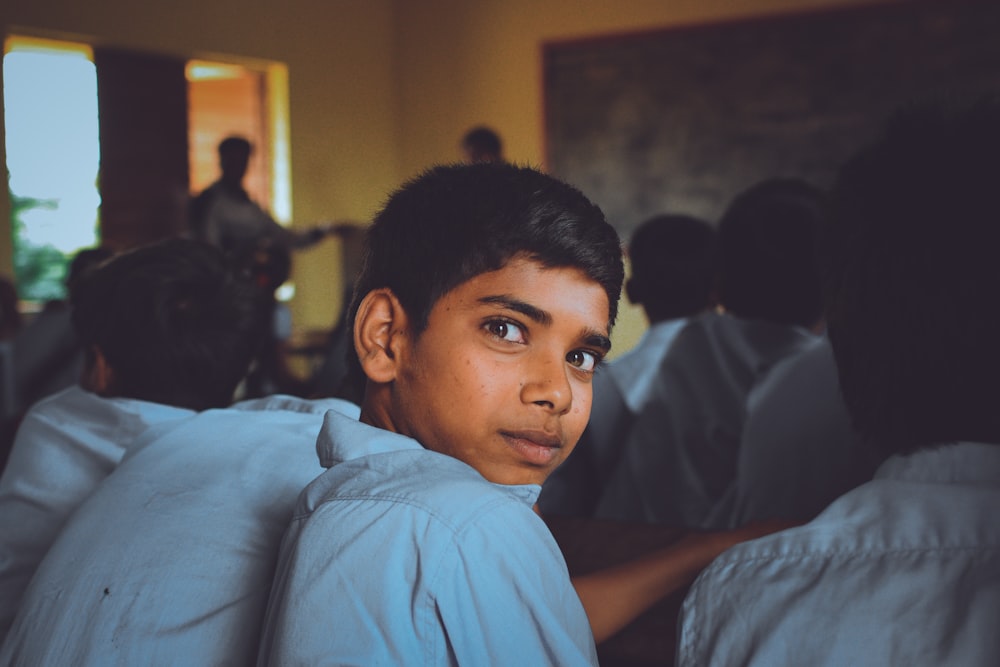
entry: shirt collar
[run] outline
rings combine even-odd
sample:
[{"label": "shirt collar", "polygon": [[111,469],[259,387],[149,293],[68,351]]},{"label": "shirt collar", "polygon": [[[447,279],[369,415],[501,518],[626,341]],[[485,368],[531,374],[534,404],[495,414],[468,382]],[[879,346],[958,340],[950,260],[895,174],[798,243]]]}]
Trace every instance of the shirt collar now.
[{"label": "shirt collar", "polygon": [[963,442],[941,445],[919,450],[908,455],[898,455],[890,457],[876,471],[875,477],[915,482],[980,484],[991,486],[1000,485],[1000,444]]},{"label": "shirt collar", "polygon": [[[372,426],[331,410],[324,416],[324,424],[317,439],[316,449],[322,466],[326,469],[343,462],[368,456],[408,450],[423,450],[423,446],[413,438]],[[484,479],[488,483],[518,498],[529,505],[534,505],[541,491],[541,486],[536,484],[510,485],[492,483]],[[433,453],[438,456],[443,456],[474,471],[475,469],[454,457]]]}]

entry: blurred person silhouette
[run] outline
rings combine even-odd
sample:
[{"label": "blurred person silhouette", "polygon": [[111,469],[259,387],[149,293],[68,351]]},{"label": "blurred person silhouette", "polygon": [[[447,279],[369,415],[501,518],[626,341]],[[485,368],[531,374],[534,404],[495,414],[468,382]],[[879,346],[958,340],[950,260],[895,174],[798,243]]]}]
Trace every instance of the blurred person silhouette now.
[{"label": "blurred person silhouette", "polygon": [[192,415],[201,410],[228,405],[258,346],[259,304],[252,285],[230,268],[219,249],[193,240],[173,239],[118,254],[92,271],[73,291],[72,319],[85,351],[85,367],[79,383],[36,403],[22,419],[0,485],[0,603],[0,635],[6,633],[31,575],[71,513],[84,501],[119,462],[127,446],[142,430]]},{"label": "blurred person silhouette", "polygon": [[11,339],[22,329],[23,319],[18,305],[19,301],[16,288],[14,282],[6,277],[0,275],[0,341],[5,341]]},{"label": "blurred person silhouette", "polygon": [[17,408],[13,368],[14,358],[11,340],[19,333],[23,325],[23,320],[19,307],[18,295],[13,281],[5,277],[0,277],[0,471],[6,460],[16,426],[16,419]]},{"label": "blurred person silhouette", "polygon": [[249,140],[240,136],[228,136],[218,144],[219,165],[221,173],[219,179],[192,199],[188,211],[190,233],[195,239],[202,240],[222,248],[229,255],[246,256],[260,242],[266,241],[286,247],[289,251],[314,245],[330,233],[332,225],[322,224],[300,229],[281,225],[266,211],[253,201],[243,185],[253,148]]},{"label": "blurred person silhouette", "polygon": [[301,489],[318,474],[314,443],[327,411],[336,411],[356,420],[359,407],[337,399],[309,400],[283,395],[243,401],[225,409],[210,409],[148,429],[128,442],[123,460],[72,515],[35,572],[0,655],[0,664],[71,665],[79,666],[196,664],[213,665],[253,665],[280,542]]},{"label": "blurred person silhouette", "polygon": [[735,197],[723,214],[718,227],[720,267],[719,299],[725,313],[708,313],[691,321],[677,336],[656,372],[646,401],[629,432],[620,460],[598,504],[596,516],[702,529],[713,528],[715,506],[723,501],[735,475],[746,410],[746,401],[755,385],[778,363],[813,344],[822,325],[822,297],[816,257],[817,235],[827,205],[826,192],[801,180],[778,178],[760,182]]},{"label": "blurred person silhouette", "polygon": [[747,414],[740,445],[735,477],[723,501],[716,506],[709,524],[736,527],[752,521],[776,518],[795,520],[811,520],[842,494],[871,479],[879,461],[853,426],[842,396],[829,340],[824,336],[807,349],[779,363],[751,392],[747,401]]},{"label": "blurred person silhouette", "polygon": [[310,378],[310,391],[312,396],[338,397],[360,405],[363,398],[365,378],[354,351],[353,331],[349,318],[349,306],[353,297],[355,280],[360,273],[363,256],[365,228],[357,224],[347,223],[338,227],[338,232],[341,242],[341,257],[342,277],[344,288],[341,311],[326,340],[322,353],[322,360]]},{"label": "blurred person silhouette", "polygon": [[0,426],[0,469],[5,465],[19,424],[27,409],[40,400],[79,382],[84,364],[84,352],[71,320],[73,294],[78,284],[92,268],[112,255],[111,249],[99,246],[78,251],[69,264],[66,279],[67,299],[54,299],[46,302],[43,307],[13,338],[2,345],[6,356],[0,380],[3,384],[3,411]]},{"label": "blurred person silhouette", "polygon": [[26,409],[39,400],[78,383],[84,366],[84,350],[72,322],[72,312],[74,297],[81,283],[93,269],[114,255],[114,251],[106,246],[93,246],[77,251],[68,266],[65,282],[66,299],[48,301],[42,309],[13,341],[15,352],[15,384],[19,411]]},{"label": "blurred person silhouette", "polygon": [[572,456],[546,480],[539,498],[539,506],[546,515],[589,516],[593,513],[609,476],[616,465],[621,448],[633,421],[646,402],[656,371],[678,333],[690,319],[716,306],[718,287],[716,233],[706,221],[691,216],[674,214],[656,216],[643,222],[632,235],[628,246],[631,274],[625,285],[625,292],[631,302],[642,307],[649,326],[635,347],[618,358],[598,368],[595,374],[591,418]]},{"label": "blurred person silhouette", "polygon": [[464,160],[468,163],[491,162],[500,162],[504,161],[502,146],[502,140],[496,131],[486,126],[476,126],[467,131],[463,136],[461,142],[461,147]]}]

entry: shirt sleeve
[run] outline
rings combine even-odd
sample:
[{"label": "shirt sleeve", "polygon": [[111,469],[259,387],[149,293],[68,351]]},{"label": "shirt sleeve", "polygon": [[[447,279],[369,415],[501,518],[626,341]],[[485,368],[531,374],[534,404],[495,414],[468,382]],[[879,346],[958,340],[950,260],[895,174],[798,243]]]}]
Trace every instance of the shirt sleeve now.
[{"label": "shirt sleeve", "polygon": [[456,664],[478,664],[488,655],[490,664],[553,665],[596,665],[596,652],[588,620],[569,578],[562,555],[541,520],[524,507],[496,508],[455,536],[455,542],[442,559],[430,587],[435,598],[435,609],[445,632],[447,648]]}]

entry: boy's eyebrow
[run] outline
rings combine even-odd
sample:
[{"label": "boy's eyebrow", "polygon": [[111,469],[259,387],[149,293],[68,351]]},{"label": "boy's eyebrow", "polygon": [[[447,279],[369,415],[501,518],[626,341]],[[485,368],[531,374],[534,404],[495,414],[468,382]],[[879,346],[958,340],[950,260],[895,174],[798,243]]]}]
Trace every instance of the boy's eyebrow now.
[{"label": "boy's eyebrow", "polygon": [[584,336],[584,341],[587,345],[598,348],[605,354],[609,352],[612,346],[610,339],[606,336],[598,332],[591,332]]},{"label": "boy's eyebrow", "polygon": [[478,302],[489,304],[497,305],[517,312],[542,325],[549,325],[553,322],[551,314],[526,302],[504,295],[495,295],[480,298]]},{"label": "boy's eyebrow", "polygon": [[[553,317],[548,312],[521,300],[505,295],[492,295],[483,297],[477,300],[481,303],[497,305],[517,312],[542,325],[550,325]],[[606,353],[611,350],[611,342],[609,337],[595,330],[587,330],[582,337],[585,344],[597,348]]]}]

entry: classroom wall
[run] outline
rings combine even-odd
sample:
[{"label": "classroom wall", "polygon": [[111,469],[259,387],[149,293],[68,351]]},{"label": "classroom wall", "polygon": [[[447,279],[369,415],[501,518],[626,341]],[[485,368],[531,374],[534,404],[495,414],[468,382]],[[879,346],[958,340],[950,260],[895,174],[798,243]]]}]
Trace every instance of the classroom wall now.
[{"label": "classroom wall", "polygon": [[[458,142],[464,129],[481,122],[492,126],[503,135],[507,159],[544,166],[542,47],[544,43],[763,15],[870,4],[870,0],[656,0],[474,0],[421,0],[417,2],[401,0],[395,4],[398,98],[399,165],[404,175],[412,174],[430,162],[456,160],[459,156]],[[623,297],[621,314],[613,336],[613,356],[631,347],[647,327],[643,314]]]},{"label": "classroom wall", "polygon": [[[473,123],[489,123],[502,132],[510,160],[543,166],[544,152],[541,64],[542,45],[548,42],[792,11],[864,4],[870,0],[646,0],[294,0],[280,3],[227,0],[160,0],[138,3],[127,0],[6,0],[0,10],[0,31],[79,39],[89,42],[203,58],[277,60],[289,66],[293,211],[298,225],[329,218],[367,221],[393,187],[429,164],[459,159],[459,135]],[[298,254],[294,278],[298,291],[292,307],[298,329],[329,327],[340,308],[339,248],[334,241]],[[618,352],[630,347],[646,327],[642,315],[626,303],[614,338]],[[10,270],[9,235],[0,233],[0,270]],[[0,226],[8,224],[6,191],[0,194]]]}]

